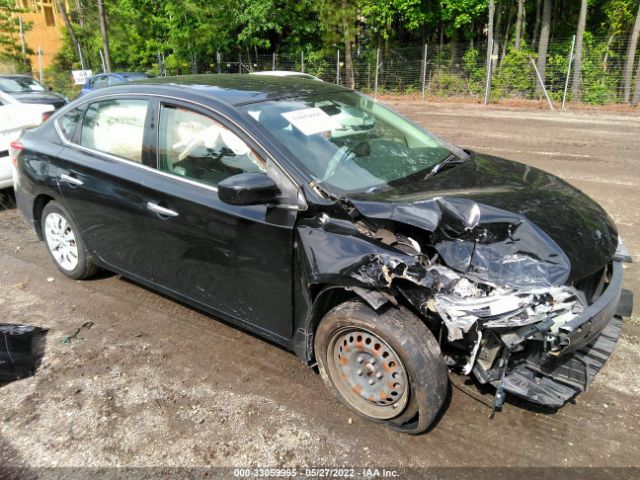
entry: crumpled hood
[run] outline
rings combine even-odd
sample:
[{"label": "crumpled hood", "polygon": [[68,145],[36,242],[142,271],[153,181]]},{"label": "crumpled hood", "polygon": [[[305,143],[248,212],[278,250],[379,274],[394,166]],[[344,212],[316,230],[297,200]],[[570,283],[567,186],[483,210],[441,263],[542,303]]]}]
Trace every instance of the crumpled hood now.
[{"label": "crumpled hood", "polygon": [[433,243],[447,265],[459,271],[475,273],[479,278],[512,286],[537,284],[556,285],[579,280],[600,270],[612,257],[618,244],[618,235],[614,223],[602,208],[582,192],[555,176],[530,166],[491,156],[472,153],[470,159],[463,163],[446,169],[425,181],[418,181],[386,191],[351,198],[355,206],[365,217],[395,221],[419,227],[431,232]]}]

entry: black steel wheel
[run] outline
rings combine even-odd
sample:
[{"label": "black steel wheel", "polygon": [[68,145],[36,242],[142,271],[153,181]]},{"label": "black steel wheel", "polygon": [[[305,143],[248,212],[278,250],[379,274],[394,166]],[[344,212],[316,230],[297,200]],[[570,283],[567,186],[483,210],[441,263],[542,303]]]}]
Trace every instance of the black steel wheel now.
[{"label": "black steel wheel", "polygon": [[336,306],[321,321],[315,336],[315,353],[320,372],[325,382],[342,402],[362,416],[372,421],[412,434],[422,433],[430,426],[443,404],[447,390],[447,370],[434,337],[421,320],[410,311],[403,307],[390,308],[379,314],[359,300],[352,300]]}]

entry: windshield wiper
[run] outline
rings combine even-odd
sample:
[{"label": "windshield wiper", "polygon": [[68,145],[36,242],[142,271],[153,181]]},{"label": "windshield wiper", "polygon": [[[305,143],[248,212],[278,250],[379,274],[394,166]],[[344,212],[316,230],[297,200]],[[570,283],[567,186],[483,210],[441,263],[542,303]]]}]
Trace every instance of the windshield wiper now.
[{"label": "windshield wiper", "polygon": [[435,165],[428,173],[423,180],[427,180],[443,170],[443,168],[455,161],[462,163],[464,160],[460,158],[453,154],[451,154],[443,160]]}]

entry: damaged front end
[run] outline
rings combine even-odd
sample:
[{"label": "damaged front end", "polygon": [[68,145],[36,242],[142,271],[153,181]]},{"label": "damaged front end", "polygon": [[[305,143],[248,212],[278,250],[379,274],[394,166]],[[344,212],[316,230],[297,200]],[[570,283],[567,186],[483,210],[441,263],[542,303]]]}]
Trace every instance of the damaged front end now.
[{"label": "damaged front end", "polygon": [[354,292],[377,310],[387,303],[403,302],[419,312],[438,340],[446,363],[453,372],[474,376],[479,382],[496,388],[495,408],[501,406],[507,392],[556,409],[584,390],[609,357],[620,333],[622,315],[630,315],[630,294],[622,289],[622,268],[619,260],[629,259],[613,248],[606,263],[580,279],[572,278],[571,261],[548,234],[523,216],[461,198],[436,198],[419,204],[388,204],[361,202],[342,202],[348,218],[334,218],[324,213],[300,223],[297,232],[307,260],[308,281],[310,285],[339,284]]}]

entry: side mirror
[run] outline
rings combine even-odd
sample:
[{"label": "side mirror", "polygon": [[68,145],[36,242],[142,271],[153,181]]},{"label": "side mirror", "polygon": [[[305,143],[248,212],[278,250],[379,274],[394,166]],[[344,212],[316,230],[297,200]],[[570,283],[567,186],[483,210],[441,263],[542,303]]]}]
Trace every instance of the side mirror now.
[{"label": "side mirror", "polygon": [[273,180],[263,173],[242,173],[225,179],[218,184],[218,197],[223,202],[232,205],[252,205],[274,203],[278,198],[280,192]]}]

